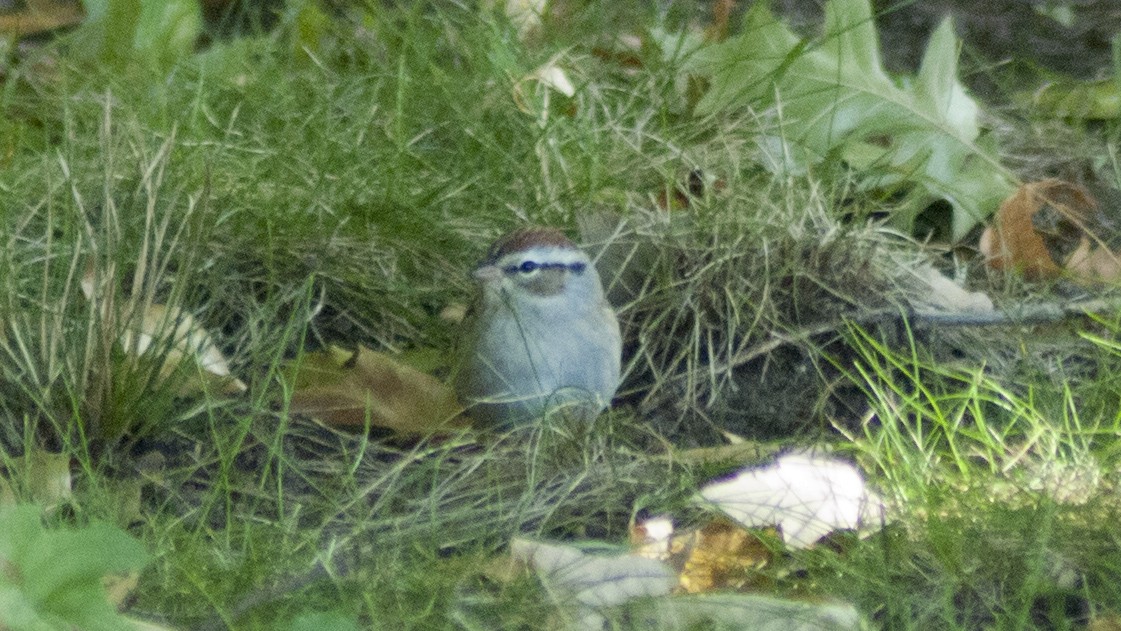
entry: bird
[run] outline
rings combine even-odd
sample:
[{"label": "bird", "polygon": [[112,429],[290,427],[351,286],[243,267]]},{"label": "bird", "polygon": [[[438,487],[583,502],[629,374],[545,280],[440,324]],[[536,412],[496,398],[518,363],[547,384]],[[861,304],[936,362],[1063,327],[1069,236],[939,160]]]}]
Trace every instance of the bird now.
[{"label": "bird", "polygon": [[478,286],[477,296],[465,319],[456,368],[451,381],[468,417],[485,426],[508,428],[529,424],[560,408],[566,417],[591,422],[608,406],[621,381],[621,338],[618,319],[605,297],[601,282],[589,256],[557,229],[542,227],[523,227],[498,238],[473,274]]}]

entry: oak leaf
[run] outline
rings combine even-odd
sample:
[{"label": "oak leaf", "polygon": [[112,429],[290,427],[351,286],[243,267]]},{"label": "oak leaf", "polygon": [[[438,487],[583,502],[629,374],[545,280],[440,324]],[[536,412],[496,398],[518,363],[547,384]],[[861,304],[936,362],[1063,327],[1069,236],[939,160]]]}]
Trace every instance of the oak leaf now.
[{"label": "oak leaf", "polygon": [[1066,274],[1076,281],[1086,283],[1116,280],[1121,277],[1121,263],[1115,243],[1119,235],[1116,225],[1103,212],[1097,200],[1084,187],[1057,179],[1046,180],[1024,184],[1001,205],[992,225],[985,230],[980,239],[979,248],[991,269],[1017,271],[1032,280],[1051,279]]}]

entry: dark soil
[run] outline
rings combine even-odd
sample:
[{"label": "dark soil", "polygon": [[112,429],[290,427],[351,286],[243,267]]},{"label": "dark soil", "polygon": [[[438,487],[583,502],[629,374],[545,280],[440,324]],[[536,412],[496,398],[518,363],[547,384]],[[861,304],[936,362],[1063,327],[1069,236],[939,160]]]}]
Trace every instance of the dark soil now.
[{"label": "dark soil", "polygon": [[[917,69],[929,35],[947,14],[953,17],[958,35],[963,41],[963,59],[980,72],[995,66],[1011,72],[1011,76],[1058,73],[1085,79],[1107,77],[1111,70],[1111,39],[1121,32],[1121,1],[1108,0],[873,0],[885,63],[889,70],[907,72]],[[807,33],[818,32],[822,19],[823,0],[772,0],[772,6]],[[1045,13],[1047,6],[1067,7],[1072,19],[1068,27]],[[976,87],[988,92],[991,86],[981,79]]]}]

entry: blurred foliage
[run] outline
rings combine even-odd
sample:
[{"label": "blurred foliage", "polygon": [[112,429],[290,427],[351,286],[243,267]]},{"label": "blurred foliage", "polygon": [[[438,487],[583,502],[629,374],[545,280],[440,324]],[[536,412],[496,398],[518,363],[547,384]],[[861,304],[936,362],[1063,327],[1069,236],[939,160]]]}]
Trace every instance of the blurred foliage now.
[{"label": "blurred foliage", "polygon": [[131,626],[107,599],[102,580],[107,574],[138,569],[146,562],[147,555],[140,543],[117,528],[103,523],[94,523],[82,528],[45,529],[40,521],[40,509],[34,505],[0,506],[0,627],[19,630],[42,630],[70,628],[97,631],[119,630]]}]

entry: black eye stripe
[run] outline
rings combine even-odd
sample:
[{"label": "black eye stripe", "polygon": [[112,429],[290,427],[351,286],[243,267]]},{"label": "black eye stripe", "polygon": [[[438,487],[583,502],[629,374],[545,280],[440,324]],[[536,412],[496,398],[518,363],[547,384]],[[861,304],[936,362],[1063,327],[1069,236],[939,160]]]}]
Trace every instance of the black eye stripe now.
[{"label": "black eye stripe", "polygon": [[522,274],[531,274],[541,270],[557,269],[566,270],[580,276],[587,268],[587,264],[582,262],[566,263],[539,263],[532,261],[525,261],[518,265],[510,265],[503,268],[503,272],[509,275]]}]

